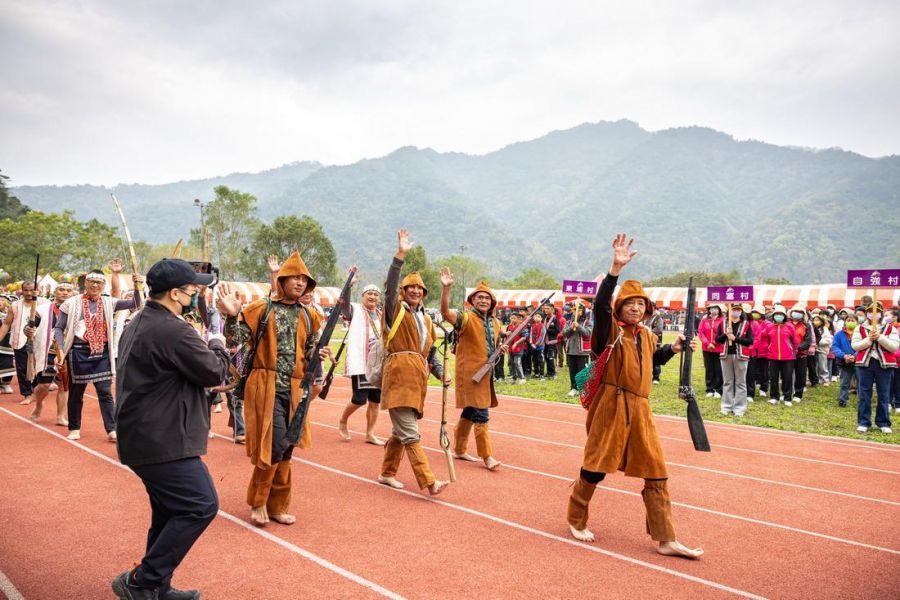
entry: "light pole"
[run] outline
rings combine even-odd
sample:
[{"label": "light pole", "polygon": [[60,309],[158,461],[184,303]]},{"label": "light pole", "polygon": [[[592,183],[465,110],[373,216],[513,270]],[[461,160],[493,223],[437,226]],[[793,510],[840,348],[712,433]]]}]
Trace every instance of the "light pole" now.
[{"label": "light pole", "polygon": [[466,275],[465,254],[469,247],[467,244],[460,244],[458,247],[460,251],[461,258],[463,259],[461,264],[462,268],[462,279],[463,301],[465,301],[466,293]]},{"label": "light pole", "polygon": [[201,228],[202,261],[208,262],[209,260],[208,234],[205,225],[205,220],[204,209],[206,205],[199,199],[195,198],[193,202],[194,206],[200,208]]}]

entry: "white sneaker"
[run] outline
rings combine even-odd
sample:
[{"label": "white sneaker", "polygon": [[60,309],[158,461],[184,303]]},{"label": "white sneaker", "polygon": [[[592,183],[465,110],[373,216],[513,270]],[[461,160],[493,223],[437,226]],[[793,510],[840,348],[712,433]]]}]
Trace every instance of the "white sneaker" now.
[{"label": "white sneaker", "polygon": [[761,389],[759,393],[761,397],[767,397],[767,392],[762,390]]},{"label": "white sneaker", "polygon": [[112,431],[108,433],[108,441],[114,444],[117,440],[117,435],[116,431]]},{"label": "white sneaker", "polygon": [[748,403],[752,403],[754,402],[754,398],[748,396],[747,399]]},{"label": "white sneaker", "polygon": [[577,396],[579,392],[575,389],[571,389],[567,394],[568,397],[573,397]]},{"label": "white sneaker", "polygon": [[9,385],[4,385],[0,386],[0,394],[13,394],[13,388]]},{"label": "white sneaker", "polygon": [[705,396],[708,398],[711,397],[713,397],[713,393],[711,392],[707,392]]},{"label": "white sneaker", "polygon": [[801,403],[802,398],[795,396],[792,398],[793,402],[799,403],[800,401]]},{"label": "white sneaker", "polygon": [[866,433],[868,430],[869,429],[865,426],[858,426],[856,429],[857,432],[862,433]]},{"label": "white sneaker", "polygon": [[528,384],[527,383],[527,379],[526,379],[522,378],[524,379],[519,379],[517,383],[520,385]]},{"label": "white sneaker", "polygon": [[66,439],[71,440],[79,440],[80,438],[80,430],[71,430],[68,435]]},{"label": "white sneaker", "polygon": [[717,392],[715,392],[714,395],[715,398],[721,398],[721,394]]},{"label": "white sneaker", "polygon": [[769,400],[768,399],[768,403],[772,405],[776,405],[778,404],[778,400],[777,398],[773,398]]},{"label": "white sneaker", "polygon": [[895,408],[895,413],[900,414],[900,406],[899,406]]},{"label": "white sneaker", "polygon": [[793,405],[791,401],[785,401],[784,404],[784,406],[788,407],[792,407]]},{"label": "white sneaker", "polygon": [[892,429],[889,427],[880,427],[880,431],[885,434],[890,434],[892,433]]},{"label": "white sneaker", "polygon": [[652,383],[654,385],[658,385],[660,382],[657,380],[653,380]]}]

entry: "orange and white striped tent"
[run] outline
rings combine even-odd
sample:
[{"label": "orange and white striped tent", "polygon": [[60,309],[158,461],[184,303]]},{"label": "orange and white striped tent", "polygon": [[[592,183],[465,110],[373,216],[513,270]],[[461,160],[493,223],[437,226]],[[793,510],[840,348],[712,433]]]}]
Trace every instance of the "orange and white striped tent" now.
[{"label": "orange and white striped tent", "polygon": [[[789,308],[796,304],[805,305],[809,308],[831,304],[839,308],[847,306],[856,306],[864,295],[873,296],[873,289],[849,288],[843,284],[823,284],[821,285],[754,285],[754,304],[770,305],[775,304],[782,304]],[[554,304],[558,307],[575,298],[556,290],[529,289],[531,290],[495,290],[499,307],[507,308],[537,306],[543,298],[555,291]],[[644,289],[657,306],[675,310],[683,309],[687,294],[687,288],[653,287]],[[896,306],[900,301],[900,289],[877,289],[877,299],[886,306]],[[706,287],[697,287],[697,306],[704,309],[707,304]],[[475,289],[467,288],[466,297]]]}]

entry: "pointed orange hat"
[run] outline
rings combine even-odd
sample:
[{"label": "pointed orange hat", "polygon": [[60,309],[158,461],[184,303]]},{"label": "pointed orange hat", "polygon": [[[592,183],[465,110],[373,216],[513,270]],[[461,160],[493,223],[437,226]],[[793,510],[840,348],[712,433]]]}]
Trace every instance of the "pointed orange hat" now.
[{"label": "pointed orange hat", "polygon": [[636,280],[625,280],[622,285],[614,303],[614,314],[617,316],[621,307],[625,301],[631,298],[644,298],[646,307],[644,318],[648,318],[652,316],[653,312],[653,304],[649,297],[645,292],[640,282]]},{"label": "pointed orange hat", "polygon": [[280,300],[284,295],[284,291],[282,285],[282,278],[293,276],[306,276],[308,280],[306,292],[312,292],[316,286],[316,281],[311,275],[306,265],[300,256],[299,252],[295,250],[281,266],[277,275],[277,288],[273,296],[273,300]]},{"label": "pointed orange hat", "polygon": [[497,303],[496,296],[492,289],[488,286],[486,281],[482,280],[475,289],[471,292],[467,298],[469,304],[474,306],[472,299],[478,293],[487,293],[491,298],[491,304],[489,310],[493,310]]},{"label": "pointed orange hat", "polygon": [[421,276],[417,271],[413,271],[406,275],[400,283],[400,289],[410,286],[416,285],[420,287],[424,290],[423,297],[427,296],[428,291]]}]

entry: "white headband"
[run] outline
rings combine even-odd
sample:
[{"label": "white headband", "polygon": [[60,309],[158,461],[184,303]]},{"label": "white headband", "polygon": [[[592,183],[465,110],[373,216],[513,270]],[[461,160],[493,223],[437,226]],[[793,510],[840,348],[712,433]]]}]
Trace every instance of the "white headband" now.
[{"label": "white headband", "polygon": [[105,283],[106,281],[105,276],[99,273],[88,273],[85,278],[85,281],[92,281]]}]

